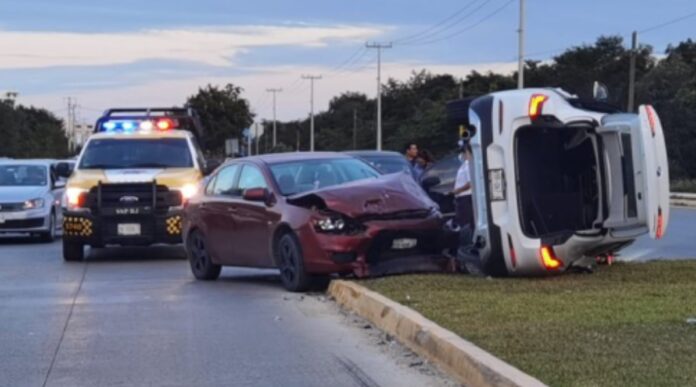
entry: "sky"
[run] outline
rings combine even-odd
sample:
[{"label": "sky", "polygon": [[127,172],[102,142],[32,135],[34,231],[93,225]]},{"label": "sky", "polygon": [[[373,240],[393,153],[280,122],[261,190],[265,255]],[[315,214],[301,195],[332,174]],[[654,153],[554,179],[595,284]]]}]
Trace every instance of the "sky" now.
[{"label": "sky", "polygon": [[[383,50],[382,77],[404,80],[415,70],[426,69],[434,73],[448,73],[463,77],[471,71],[511,72],[517,67],[519,0],[252,0],[205,0],[187,1],[165,0],[0,0],[0,92],[19,92],[18,103],[47,108],[63,118],[67,113],[67,96],[78,102],[77,118],[92,123],[104,109],[112,107],[159,106],[181,105],[202,86],[231,83],[241,86],[259,120],[272,118],[272,100],[268,88],[283,88],[277,96],[277,118],[282,120],[302,118],[309,114],[310,83],[301,79],[302,74],[323,75],[315,84],[315,111],[325,110],[331,98],[347,90],[376,95],[376,50],[364,48],[366,42],[393,42],[392,48]],[[692,0],[663,0],[658,3],[632,0],[586,1],[526,0],[526,51],[530,59],[547,60],[571,46],[593,43],[599,35],[621,35],[629,43],[631,30],[645,31],[639,34],[640,43],[651,44],[659,54],[670,44],[696,37],[696,3]],[[681,17],[686,19],[660,26]]]}]

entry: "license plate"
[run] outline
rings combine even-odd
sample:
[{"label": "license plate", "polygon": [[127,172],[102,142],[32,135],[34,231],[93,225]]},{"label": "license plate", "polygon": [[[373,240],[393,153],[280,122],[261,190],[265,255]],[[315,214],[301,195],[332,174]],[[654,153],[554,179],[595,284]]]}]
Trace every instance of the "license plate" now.
[{"label": "license plate", "polygon": [[491,200],[496,201],[504,201],[506,197],[505,193],[506,185],[504,173],[504,169],[493,169],[489,171],[489,180],[491,196]]},{"label": "license plate", "polygon": [[417,243],[417,239],[413,238],[400,238],[402,239],[397,239],[393,240],[392,245],[392,249],[397,250],[403,250],[410,249],[416,247]]},{"label": "license plate", "polygon": [[133,236],[140,235],[141,233],[141,225],[136,223],[137,224],[118,224],[117,229],[117,231],[118,235],[123,236]]}]

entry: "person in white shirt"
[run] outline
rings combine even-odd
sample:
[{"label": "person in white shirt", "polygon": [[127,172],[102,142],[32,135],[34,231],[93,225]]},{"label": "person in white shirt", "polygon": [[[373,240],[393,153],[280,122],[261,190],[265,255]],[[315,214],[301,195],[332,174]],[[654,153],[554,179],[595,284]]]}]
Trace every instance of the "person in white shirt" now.
[{"label": "person in white shirt", "polygon": [[455,222],[459,227],[463,227],[467,225],[473,226],[473,211],[470,169],[469,165],[472,155],[471,147],[469,143],[462,140],[459,145],[461,165],[458,170],[455,182],[453,193],[455,198]]}]

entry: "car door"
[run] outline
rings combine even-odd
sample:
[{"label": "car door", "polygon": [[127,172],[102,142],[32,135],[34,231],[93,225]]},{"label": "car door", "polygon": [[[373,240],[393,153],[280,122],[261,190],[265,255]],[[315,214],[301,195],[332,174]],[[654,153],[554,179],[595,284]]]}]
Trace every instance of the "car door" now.
[{"label": "car door", "polygon": [[[249,266],[270,267],[274,266],[272,258],[269,253],[272,224],[280,217],[270,208],[270,204],[256,201],[250,201],[242,199],[239,200],[237,209],[234,215],[238,230],[235,234],[240,260]],[[238,188],[241,193],[248,189],[260,188],[271,189],[267,178],[258,166],[247,163],[243,167],[240,173]]]},{"label": "car door", "polygon": [[637,229],[647,230],[652,239],[660,239],[664,235],[669,219],[669,171],[663,129],[658,115],[650,105],[641,105],[638,114],[612,114],[605,117],[598,131],[602,136],[604,147],[604,154],[609,207],[608,217],[604,224],[616,236],[629,235]]},{"label": "car door", "polygon": [[239,164],[232,164],[221,169],[215,176],[211,177],[210,183],[212,187],[208,188],[204,199],[200,205],[201,220],[205,227],[204,231],[209,251],[214,261],[223,264],[235,264],[235,258],[233,245],[230,236],[234,234],[237,228],[233,214],[240,194],[236,189],[240,166]]}]

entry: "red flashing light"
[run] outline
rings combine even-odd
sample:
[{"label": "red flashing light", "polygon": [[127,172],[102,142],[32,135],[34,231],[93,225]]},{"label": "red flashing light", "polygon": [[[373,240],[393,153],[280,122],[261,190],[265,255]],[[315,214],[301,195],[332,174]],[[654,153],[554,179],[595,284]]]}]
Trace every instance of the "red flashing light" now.
[{"label": "red flashing light", "polygon": [[533,94],[530,100],[529,109],[529,115],[532,120],[540,116],[542,113],[544,103],[548,100],[548,96],[541,94]]},{"label": "red flashing light", "polygon": [[544,267],[548,270],[558,270],[563,266],[563,262],[557,258],[553,249],[551,246],[542,246],[540,250],[541,257]]},{"label": "red flashing light", "polygon": [[162,119],[156,122],[158,123],[156,124],[158,129],[164,131],[171,129],[173,126],[173,122],[169,119]]}]

